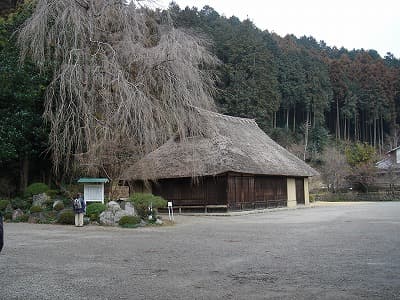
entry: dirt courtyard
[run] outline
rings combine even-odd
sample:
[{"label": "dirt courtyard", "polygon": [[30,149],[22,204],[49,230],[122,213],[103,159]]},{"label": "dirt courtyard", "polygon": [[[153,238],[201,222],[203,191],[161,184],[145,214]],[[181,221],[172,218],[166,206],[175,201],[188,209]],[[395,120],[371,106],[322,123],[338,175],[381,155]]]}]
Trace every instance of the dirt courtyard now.
[{"label": "dirt courtyard", "polygon": [[175,226],[127,229],[92,226],[77,228],[70,226],[5,223],[5,246],[0,255],[0,299],[366,299],[400,299],[400,202],[354,203],[345,205],[321,206],[306,209],[286,210],[251,215],[223,217],[211,216],[177,217]]}]

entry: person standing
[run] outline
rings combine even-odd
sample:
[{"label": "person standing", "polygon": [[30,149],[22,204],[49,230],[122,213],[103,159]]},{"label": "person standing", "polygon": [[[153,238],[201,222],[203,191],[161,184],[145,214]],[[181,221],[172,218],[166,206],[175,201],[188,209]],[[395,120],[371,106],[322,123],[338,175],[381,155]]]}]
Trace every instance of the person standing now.
[{"label": "person standing", "polygon": [[83,225],[83,217],[86,210],[86,204],[84,200],[83,195],[80,193],[79,192],[73,202],[73,207],[75,215],[75,226],[78,227],[82,227]]}]

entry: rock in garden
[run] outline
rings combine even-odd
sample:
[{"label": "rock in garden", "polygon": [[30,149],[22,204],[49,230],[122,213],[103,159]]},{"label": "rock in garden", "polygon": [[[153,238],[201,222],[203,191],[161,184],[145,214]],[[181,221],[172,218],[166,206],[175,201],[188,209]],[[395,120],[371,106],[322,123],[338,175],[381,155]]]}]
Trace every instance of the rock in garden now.
[{"label": "rock in garden", "polygon": [[162,223],[164,222],[160,219],[157,219],[155,223],[155,224],[160,225],[164,224]]},{"label": "rock in garden", "polygon": [[118,203],[114,201],[110,201],[107,205],[107,207],[106,211],[102,212],[100,215],[100,224],[110,226],[114,226],[118,225],[119,220],[124,216],[128,216],[135,215],[135,211],[131,203],[125,203],[125,209],[122,209]]},{"label": "rock in garden", "polygon": [[20,217],[22,217],[24,214],[22,210],[21,209],[17,209],[13,211],[12,215],[12,219],[13,221]]},{"label": "rock in garden", "polygon": [[107,210],[110,210],[114,212],[121,210],[121,209],[120,205],[116,202],[115,201],[111,201],[107,203]]},{"label": "rock in garden", "polygon": [[112,210],[106,210],[100,214],[100,224],[110,226],[114,226],[114,212],[113,214]]},{"label": "rock in garden", "polygon": [[38,212],[36,213],[31,213],[28,219],[28,223],[33,223],[33,224],[41,222],[45,220],[45,217],[43,213],[42,212]]},{"label": "rock in garden", "polygon": [[32,206],[38,206],[43,207],[48,200],[50,200],[50,197],[45,193],[40,193],[42,194],[33,195],[32,198],[33,202]]},{"label": "rock in garden", "polygon": [[58,203],[60,203],[64,204],[62,200],[56,200],[53,204],[53,210],[55,208]]},{"label": "rock in garden", "polygon": [[127,215],[132,215],[132,216],[136,215],[135,210],[131,202],[125,202],[125,206],[124,210],[129,214]]},{"label": "rock in garden", "polygon": [[117,211],[114,216],[114,224],[117,225],[119,221],[123,216],[126,216],[131,215],[129,213],[124,210],[119,210],[121,211]]}]

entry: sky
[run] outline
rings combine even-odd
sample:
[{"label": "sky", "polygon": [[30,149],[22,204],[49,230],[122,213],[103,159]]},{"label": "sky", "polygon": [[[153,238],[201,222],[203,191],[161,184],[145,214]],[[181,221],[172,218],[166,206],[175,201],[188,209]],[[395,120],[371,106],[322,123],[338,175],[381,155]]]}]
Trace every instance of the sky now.
[{"label": "sky", "polygon": [[[383,57],[390,51],[396,58],[400,58],[400,0],[337,0],[333,1],[319,0],[243,0],[239,1],[233,0],[174,0],[182,8],[188,6],[201,8],[205,5],[211,6],[221,15],[228,17],[234,15],[242,20],[248,18],[260,29],[276,33],[283,37],[287,34],[293,34],[299,37],[305,35],[314,37],[317,41],[324,40],[328,46],[344,47],[349,50],[356,49],[374,49]],[[167,8],[170,0],[156,0],[161,7]]]}]

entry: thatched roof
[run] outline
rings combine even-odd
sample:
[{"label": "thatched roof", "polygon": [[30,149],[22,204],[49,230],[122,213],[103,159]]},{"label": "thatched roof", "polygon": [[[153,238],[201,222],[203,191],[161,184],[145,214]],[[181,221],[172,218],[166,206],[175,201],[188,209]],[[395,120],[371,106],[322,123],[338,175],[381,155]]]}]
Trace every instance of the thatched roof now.
[{"label": "thatched roof", "polygon": [[189,137],[183,140],[172,139],[130,167],[124,174],[125,179],[131,179],[153,180],[165,178],[192,177],[198,176],[215,175],[231,171],[236,172],[253,174],[295,176],[304,177],[319,175],[316,171],[294,155],[279,145],[261,130],[253,119],[233,117],[198,109],[202,117],[207,130],[204,136]]}]

